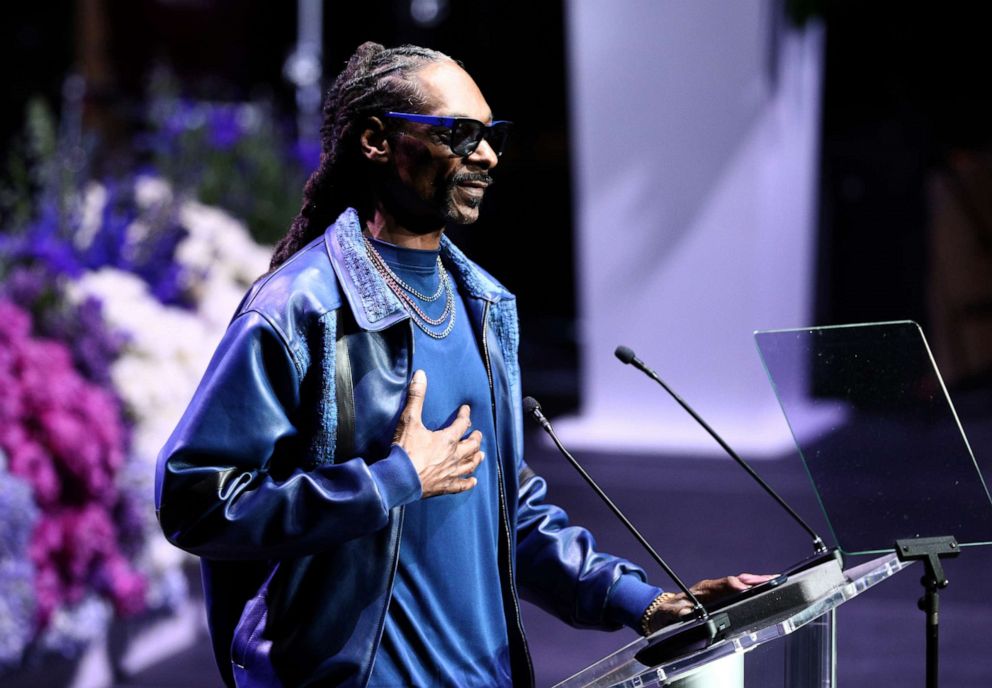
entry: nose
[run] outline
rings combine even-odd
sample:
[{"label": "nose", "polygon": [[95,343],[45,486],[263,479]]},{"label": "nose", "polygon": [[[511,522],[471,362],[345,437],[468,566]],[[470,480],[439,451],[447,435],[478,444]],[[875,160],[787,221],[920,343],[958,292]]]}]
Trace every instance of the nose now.
[{"label": "nose", "polygon": [[490,169],[495,168],[498,164],[499,158],[487,139],[483,139],[472,153],[468,156],[468,160],[474,164],[485,169]]}]

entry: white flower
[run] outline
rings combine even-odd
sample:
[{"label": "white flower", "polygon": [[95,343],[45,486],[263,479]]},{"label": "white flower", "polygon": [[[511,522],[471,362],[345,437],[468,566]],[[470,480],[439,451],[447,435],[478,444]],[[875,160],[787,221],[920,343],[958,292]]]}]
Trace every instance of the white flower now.
[{"label": "white flower", "polygon": [[172,562],[169,567],[161,570],[159,575],[150,578],[146,599],[150,609],[178,609],[183,602],[188,598],[188,586],[187,579],[180,567],[182,561],[185,557],[181,551],[168,544],[161,536],[159,540],[163,549],[169,549],[181,556],[179,562]]},{"label": "white flower", "polygon": [[[121,488],[148,500],[147,517],[142,523],[145,542],[134,563],[149,580],[147,602],[152,609],[175,604],[186,594],[181,565],[190,556],[166,542],[153,515],[155,463],[159,452],[181,418],[211,358],[248,286],[268,269],[271,250],[255,243],[243,224],[222,210],[187,200],[180,205],[178,221],[189,231],[177,247],[176,261],[184,268],[187,292],[195,305],[195,311],[161,304],[139,276],[110,267],[86,273],[69,286],[69,298],[78,303],[90,295],[101,300],[106,325],[127,335],[125,350],[111,366],[112,382],[134,423],[129,459],[117,478]],[[134,185],[138,206],[149,212],[174,199],[169,185],[156,177],[140,177]],[[148,226],[140,217],[128,227],[129,241],[139,241]]]},{"label": "white flower", "polygon": [[138,277],[114,268],[104,268],[87,273],[70,286],[70,298],[78,302],[90,295],[102,300],[105,320],[111,328],[124,332],[129,338],[123,353],[111,366],[113,384],[135,422],[132,446],[132,457],[145,466],[151,476],[158,452],[179,420],[208,364],[213,351],[223,335],[223,326],[214,325],[198,314],[178,307],[163,305],[151,294],[146,284]]},{"label": "white flower", "polygon": [[[211,355],[223,335],[225,323],[216,325],[197,312],[162,304],[151,293],[146,283],[133,274],[113,268],[86,273],[69,287],[69,297],[77,303],[90,295],[101,300],[107,326],[126,333],[128,341],[122,354],[111,366],[112,381],[130,416],[134,421],[129,459],[119,476],[120,486],[146,499],[149,518],[143,523],[144,545],[136,560],[137,568],[149,578],[148,605],[153,608],[172,603],[179,592],[174,571],[190,556],[166,543],[153,516],[154,478],[157,455],[178,423],[208,365]],[[235,302],[226,308],[231,312],[241,297],[228,295]]]},{"label": "white flower", "polygon": [[222,331],[226,328],[245,293],[245,287],[219,275],[212,275],[202,283],[202,294],[199,304],[198,311],[204,321],[212,327]]},{"label": "white flower", "polygon": [[140,208],[147,209],[168,203],[172,200],[173,193],[169,183],[157,176],[141,175],[136,178],[134,186],[135,201]]},{"label": "white flower", "polygon": [[190,234],[179,243],[176,255],[178,262],[189,270],[192,282],[189,286],[194,290],[194,297],[202,296],[202,282],[222,278],[232,282],[243,290],[268,270],[271,249],[256,244],[242,223],[222,210],[193,201],[182,203],[179,213],[180,221]]},{"label": "white flower", "polygon": [[109,626],[113,613],[109,603],[95,595],[89,595],[72,607],[59,607],[55,610],[41,639],[41,647],[56,652],[68,657],[74,656],[91,642],[103,636]]},{"label": "white flower", "polygon": [[85,249],[91,244],[103,221],[103,214],[107,199],[107,189],[101,184],[97,182],[91,182],[86,185],[82,195],[80,211],[80,226],[72,239],[79,249]]}]

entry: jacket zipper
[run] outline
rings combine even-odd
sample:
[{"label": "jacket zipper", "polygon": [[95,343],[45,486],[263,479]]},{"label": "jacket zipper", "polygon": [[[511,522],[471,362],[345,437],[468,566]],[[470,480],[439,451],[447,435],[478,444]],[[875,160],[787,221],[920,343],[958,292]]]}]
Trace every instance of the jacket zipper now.
[{"label": "jacket zipper", "polygon": [[[499,451],[499,445],[498,440],[496,444],[498,483],[498,488],[500,503],[500,513],[503,521],[506,537],[510,588],[515,615],[515,620],[522,643],[525,658],[529,670],[531,686],[534,681],[534,669],[521,619],[521,615],[515,583],[515,578],[512,565],[513,553],[508,519],[502,467],[502,458]],[[491,411],[495,430],[498,439],[498,427],[496,413],[495,387],[492,374],[487,337],[488,331],[488,316],[491,303],[487,300],[483,314],[482,341],[483,356],[490,388]]]}]

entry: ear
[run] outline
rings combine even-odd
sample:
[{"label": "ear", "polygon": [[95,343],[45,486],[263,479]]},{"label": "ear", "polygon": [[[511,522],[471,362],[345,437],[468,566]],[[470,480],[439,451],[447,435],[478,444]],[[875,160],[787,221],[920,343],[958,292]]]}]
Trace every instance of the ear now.
[{"label": "ear", "polygon": [[379,118],[374,116],[368,118],[359,137],[359,145],[362,156],[371,162],[381,164],[387,163],[391,156],[391,147],[385,131],[385,126]]}]

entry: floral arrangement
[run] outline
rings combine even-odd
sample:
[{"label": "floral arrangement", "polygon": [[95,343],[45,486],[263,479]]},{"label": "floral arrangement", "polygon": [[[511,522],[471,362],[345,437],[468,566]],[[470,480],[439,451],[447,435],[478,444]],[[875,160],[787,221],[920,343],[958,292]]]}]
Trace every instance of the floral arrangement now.
[{"label": "floral arrangement", "polygon": [[[104,633],[114,618],[176,607],[188,596],[183,566],[189,556],[165,542],[154,516],[154,478],[157,453],[178,421],[247,287],[267,270],[271,250],[256,243],[243,222],[219,208],[205,204],[151,169],[122,177],[91,179],[82,166],[69,175],[55,163],[64,158],[57,145],[35,155],[42,170],[30,212],[18,212],[0,234],[0,522],[0,673],[17,667],[33,648],[71,656]],[[36,132],[36,140],[51,142],[59,137]]]},{"label": "floral arrangement", "polygon": [[[8,471],[28,485],[38,515],[27,546],[27,563],[33,568],[33,606],[36,617],[25,628],[47,628],[57,609],[77,607],[89,594],[105,598],[123,616],[143,610],[145,582],[124,555],[114,515],[121,500],[115,486],[115,478],[124,461],[124,427],[117,401],[102,388],[84,379],[74,366],[69,348],[57,341],[33,337],[30,315],[8,301],[0,301],[0,386],[4,391],[4,402],[0,408],[0,445],[8,459]],[[13,555],[23,543],[21,534],[7,553]]]}]

